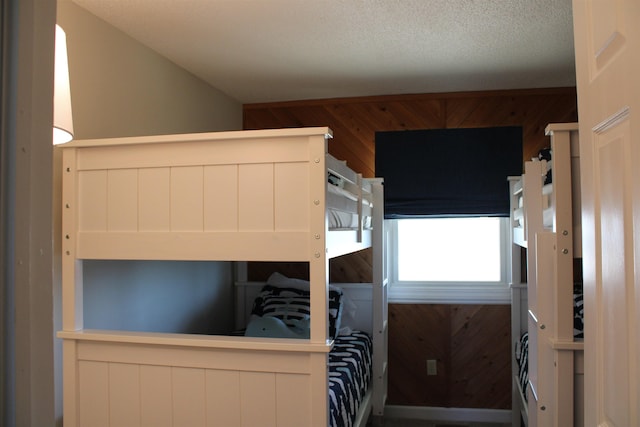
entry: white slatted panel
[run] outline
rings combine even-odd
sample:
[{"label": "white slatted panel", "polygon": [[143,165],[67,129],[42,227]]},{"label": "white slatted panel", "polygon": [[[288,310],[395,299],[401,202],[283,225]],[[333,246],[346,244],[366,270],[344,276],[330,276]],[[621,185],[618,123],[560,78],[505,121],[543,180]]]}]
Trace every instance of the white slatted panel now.
[{"label": "white slatted panel", "polygon": [[242,372],[240,375],[240,400],[242,407],[242,427],[258,426],[265,427],[273,427],[277,426],[276,412],[275,381],[275,375],[272,373]]},{"label": "white slatted panel", "polygon": [[206,375],[206,405],[207,427],[228,426],[237,426],[241,425],[240,401],[239,402],[240,390],[240,373],[237,371],[207,370]]},{"label": "white slatted panel", "polygon": [[171,169],[171,227],[173,231],[203,231],[203,166],[194,166],[192,167],[177,167]]},{"label": "white slatted panel", "polygon": [[256,231],[273,230],[274,224],[274,168],[273,164],[250,164],[239,166],[239,227],[240,231]]},{"label": "white slatted panel", "polygon": [[170,231],[170,168],[149,168],[139,170],[138,174],[139,215],[139,231]]},{"label": "white slatted panel", "polygon": [[275,230],[306,230],[309,226],[309,204],[311,203],[309,195],[309,180],[308,163],[280,163],[275,165]]},{"label": "white slatted panel", "polygon": [[86,361],[80,363],[80,395],[81,425],[98,426],[220,426],[298,426],[302,420],[307,419],[312,409],[310,376],[306,375],[230,371]]},{"label": "white slatted panel", "polygon": [[204,427],[206,423],[205,406],[205,369],[185,368],[173,367],[172,372],[173,396],[173,426]]},{"label": "white slatted panel", "polygon": [[221,231],[225,230],[236,231],[238,227],[238,165],[222,165],[220,166],[208,166],[204,168],[204,227],[205,231]]},{"label": "white slatted panel", "polygon": [[140,397],[139,366],[130,364],[109,364],[109,420],[111,426],[139,426],[141,418],[140,413]]},{"label": "white slatted panel", "polygon": [[107,198],[108,202],[107,211],[107,227],[109,231],[137,231],[138,211],[138,197],[137,169],[118,169],[108,171],[108,177]]},{"label": "white slatted panel", "polygon": [[108,363],[98,362],[82,361],[78,363],[79,377],[79,389],[78,394],[79,416],[79,426],[104,427],[109,427],[109,384]]},{"label": "white slatted panel", "polygon": [[142,365],[140,368],[140,386],[141,396],[140,400],[141,408],[141,427],[171,427],[173,418],[172,397],[171,367]]},{"label": "white slatted panel", "polygon": [[311,399],[310,382],[308,376],[288,374],[277,374],[276,378],[277,414],[277,423],[278,427],[296,427],[300,425],[301,420],[306,419],[311,412]]},{"label": "white slatted panel", "polygon": [[106,171],[88,171],[78,173],[78,195],[77,199],[78,207],[78,228],[82,231],[106,231],[107,227],[107,175]]}]

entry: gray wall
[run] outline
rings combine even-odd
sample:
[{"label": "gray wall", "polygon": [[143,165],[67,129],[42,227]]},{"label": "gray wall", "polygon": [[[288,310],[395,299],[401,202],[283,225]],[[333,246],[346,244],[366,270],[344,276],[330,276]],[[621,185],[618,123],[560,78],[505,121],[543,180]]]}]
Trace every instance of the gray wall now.
[{"label": "gray wall", "polygon": [[84,327],[90,329],[108,329],[134,331],[180,333],[223,334],[230,332],[233,327],[233,316],[229,310],[233,305],[232,273],[228,263],[195,261],[191,262],[177,261],[168,262],[156,261],[90,261],[83,261],[84,291]]},{"label": "gray wall", "polygon": [[0,279],[2,314],[1,383],[0,424],[10,426],[46,426],[54,423],[54,404],[52,276],[52,194],[51,187],[52,165],[53,67],[53,41],[55,18],[55,2],[43,2],[39,0],[5,0],[2,4],[0,31],[2,31],[2,99],[0,159],[0,202],[1,244]]}]

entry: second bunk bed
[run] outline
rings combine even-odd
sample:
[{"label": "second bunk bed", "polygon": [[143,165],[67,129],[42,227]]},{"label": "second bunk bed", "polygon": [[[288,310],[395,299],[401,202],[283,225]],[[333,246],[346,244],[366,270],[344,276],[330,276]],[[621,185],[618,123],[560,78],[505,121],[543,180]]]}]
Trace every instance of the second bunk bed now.
[{"label": "second bunk bed", "polygon": [[540,157],[526,162],[523,176],[509,178],[511,199],[512,273],[511,281],[512,299],[512,337],[514,342],[512,400],[514,426],[583,426],[583,342],[582,313],[580,171],[578,123],[549,124],[544,133],[550,137],[550,149],[542,151]]},{"label": "second bunk bed", "polygon": [[[370,416],[382,417],[386,396],[387,372],[387,283],[384,259],[382,179],[365,179],[328,154],[327,145],[332,133],[327,127],[172,135],[77,141],[63,146],[63,219],[62,230],[63,330],[57,334],[63,340],[64,426],[106,425],[229,426],[364,426]],[[265,261],[309,263],[309,279],[303,283],[275,275],[255,290],[250,303],[239,297],[237,319],[249,320],[243,308],[250,304],[251,314],[258,319],[258,332],[244,336],[85,329],[83,321],[83,263],[87,260],[220,261],[230,262]],[[372,283],[335,287],[329,284],[329,259],[368,248],[372,250]],[[369,306],[354,316],[361,332],[344,333],[338,325],[344,295]],[[342,377],[333,374],[353,368],[365,375],[361,385],[345,385]],[[302,336],[282,335],[295,327],[303,327]],[[340,399],[331,387],[348,388]],[[281,332],[264,333],[271,326]],[[252,322],[242,324],[248,331]],[[337,359],[345,353],[353,357]]]}]

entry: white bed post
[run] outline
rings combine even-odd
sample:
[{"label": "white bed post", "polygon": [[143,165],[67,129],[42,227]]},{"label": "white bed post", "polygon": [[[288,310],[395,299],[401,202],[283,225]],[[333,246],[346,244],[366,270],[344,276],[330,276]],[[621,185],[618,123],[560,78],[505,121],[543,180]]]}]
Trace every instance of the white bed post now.
[{"label": "white bed post", "polygon": [[68,331],[82,330],[83,326],[83,310],[82,303],[83,299],[82,290],[82,268],[81,261],[76,261],[76,234],[78,218],[77,217],[77,208],[74,204],[77,199],[76,194],[78,184],[76,180],[76,149],[63,150],[63,172],[64,176],[62,194],[63,209],[62,222],[62,231],[63,237],[62,242],[63,264],[62,274],[63,284],[63,330]]},{"label": "white bed post", "polygon": [[[62,327],[64,331],[77,331],[83,329],[83,285],[82,262],[76,258],[76,232],[79,219],[77,217],[76,194],[78,188],[76,168],[77,154],[77,149],[63,150],[63,171],[62,204],[62,304],[63,312]],[[77,400],[67,398],[71,396],[77,396],[76,386],[78,378],[76,374],[77,342],[73,340],[63,340],[63,391],[65,398],[63,404],[65,426],[73,427],[78,424],[78,413]]]},{"label": "white bed post", "polygon": [[[521,254],[521,246],[515,243],[514,229],[515,223],[514,212],[518,207],[518,201],[519,199],[516,188],[518,183],[522,184],[522,176],[510,176],[508,179],[510,194],[510,238],[511,246],[508,252],[509,260],[509,269],[511,297],[511,342],[515,347],[519,341],[522,334],[527,330],[526,311],[526,283],[522,283]],[[527,411],[520,392],[519,371],[518,365],[515,359],[515,348],[512,349],[512,427],[517,427],[521,426],[523,418],[526,426],[527,418]]]},{"label": "white bed post", "polygon": [[572,345],[573,341],[573,310],[567,309],[573,307],[573,265],[574,249],[573,228],[572,162],[571,131],[576,129],[575,124],[548,125],[545,134],[551,137],[552,162],[563,167],[553,167],[554,190],[552,203],[555,209],[553,229],[555,237],[555,278],[556,282],[552,290],[556,294],[547,296],[555,302],[552,308],[552,346],[554,353],[555,381],[554,388],[556,395],[555,404],[557,408],[553,422],[555,426],[574,425],[574,357]]},{"label": "white bed post", "polygon": [[[327,254],[325,237],[328,229],[328,220],[325,211],[327,171],[326,163],[327,143],[327,136],[323,135],[309,136],[309,150],[310,216],[309,254],[311,323],[310,328],[310,339],[312,343],[322,344],[327,343],[328,333],[328,284],[329,262]],[[311,417],[315,426],[328,426],[329,406],[329,386],[327,365],[328,361],[328,353],[311,353],[312,402],[325,402],[325,404],[312,404],[313,413]]]},{"label": "white bed post", "polygon": [[580,251],[580,244],[574,242],[573,210],[579,207],[579,188],[576,192],[571,188],[579,183],[578,167],[577,154],[571,146],[571,132],[577,132],[577,124],[549,124],[545,133],[551,138],[553,189],[550,193],[553,216],[552,228],[544,223],[543,217],[546,207],[541,204],[542,182],[547,170],[544,160],[527,162],[525,166],[525,191],[527,210],[532,215],[526,215],[528,257],[529,353],[529,376],[530,388],[536,397],[529,400],[529,425],[561,426],[578,424],[574,418],[574,351],[582,348],[582,343],[575,343],[573,337],[573,256]]},{"label": "white bed post", "polygon": [[388,343],[387,337],[388,319],[387,289],[388,282],[386,261],[386,233],[384,225],[384,213],[383,182],[381,178],[369,180],[372,186],[374,208],[373,226],[374,232],[372,238],[373,287],[372,292],[373,308],[372,312],[373,318],[372,332],[373,336],[373,394],[372,411],[375,424],[381,424],[387,393],[387,365]]},{"label": "white bed post", "polygon": [[325,237],[328,226],[325,207],[326,195],[326,165],[325,161],[326,149],[326,138],[321,136],[313,137],[309,137],[310,177],[309,182],[311,187],[309,192],[310,198],[310,221],[309,252],[308,256],[310,272],[311,312],[311,325],[310,338],[313,343],[326,343],[328,328],[327,324],[328,274],[329,267]]},{"label": "white bed post", "polygon": [[358,195],[357,193],[358,200],[357,209],[358,219],[357,242],[362,244],[364,226],[363,213],[363,203],[361,202],[363,198],[363,181],[362,174],[358,173],[357,176],[357,181]]},{"label": "white bed post", "polygon": [[553,168],[554,189],[552,202],[555,207],[554,226],[557,242],[557,279],[560,287],[570,288],[569,291],[559,292],[556,296],[554,335],[560,341],[573,341],[573,312],[565,309],[573,306],[573,265],[574,251],[572,197],[572,172],[571,167],[565,167],[571,165],[571,144],[569,131],[555,132],[548,127],[546,134],[551,136],[551,148],[554,158],[558,160],[558,164],[566,166]]}]

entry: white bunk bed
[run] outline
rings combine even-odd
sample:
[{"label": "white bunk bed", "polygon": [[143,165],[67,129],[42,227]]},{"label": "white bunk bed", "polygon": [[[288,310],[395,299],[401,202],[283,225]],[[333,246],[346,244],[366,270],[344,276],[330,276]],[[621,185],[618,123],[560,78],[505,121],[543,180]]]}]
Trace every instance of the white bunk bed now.
[{"label": "white bunk bed", "polygon": [[[545,131],[551,141],[551,159],[548,165],[546,160],[533,159],[525,163],[525,173],[519,177],[510,177],[512,240],[512,336],[515,347],[513,362],[513,426],[520,426],[522,421],[529,426],[581,426],[583,409],[583,344],[574,330],[574,278],[574,266],[580,266],[581,250],[580,171],[579,164],[578,123],[550,124]],[[521,248],[526,248],[526,284],[521,278]],[[553,182],[544,184],[550,169]]]},{"label": "white bunk bed", "polygon": [[[353,425],[364,425],[371,414],[381,418],[386,398],[387,372],[387,282],[384,262],[382,180],[364,179],[327,153],[328,127],[155,136],[76,141],[63,147],[63,330],[57,334],[64,341],[64,426],[130,425],[329,426],[329,354],[335,342],[328,334],[329,258],[373,247],[373,283],[345,286],[345,293],[368,295],[363,329],[371,334],[373,352],[370,384]],[[310,325],[308,339],[266,338],[100,330],[86,330],[83,324],[83,260],[124,260],[280,261],[309,263]],[[334,216],[343,216],[347,211],[356,216],[352,224],[330,225]],[[338,178],[339,196],[327,188],[328,174]]]}]

